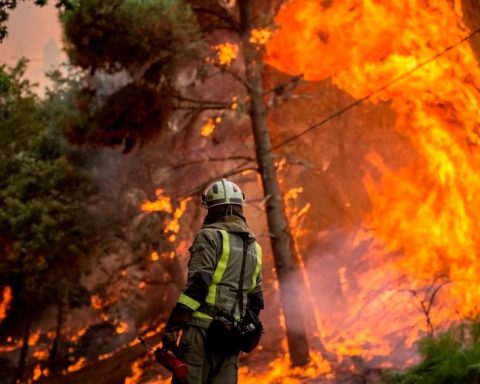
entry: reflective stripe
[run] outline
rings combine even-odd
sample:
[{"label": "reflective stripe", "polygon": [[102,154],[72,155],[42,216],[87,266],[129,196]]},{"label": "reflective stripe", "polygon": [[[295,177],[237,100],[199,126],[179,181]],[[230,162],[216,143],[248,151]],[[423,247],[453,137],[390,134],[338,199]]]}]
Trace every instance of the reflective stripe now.
[{"label": "reflective stripe", "polygon": [[195,311],[193,314],[193,317],[200,318],[209,319],[213,319],[212,317],[199,311]]},{"label": "reflective stripe", "polygon": [[[196,318],[211,319],[209,320],[213,319],[213,317],[204,313],[199,311],[195,311],[192,316]],[[240,320],[240,316],[236,314],[234,315],[234,319],[238,321]]]},{"label": "reflective stripe", "polygon": [[194,311],[199,308],[201,304],[197,301],[186,295],[182,293],[177,301],[179,303],[183,304]]},{"label": "reflective stripe", "polygon": [[230,254],[230,248],[229,237],[228,233],[224,230],[220,230],[222,237],[222,254],[220,258],[213,276],[211,285],[205,302],[214,307],[216,300],[216,295],[217,285],[222,279],[224,273],[227,266]]},{"label": "reflective stripe", "polygon": [[262,250],[260,245],[256,242],[255,245],[256,249],[257,261],[254,273],[252,279],[252,285],[248,292],[250,292],[254,290],[257,284],[257,279],[261,270],[262,264]]}]

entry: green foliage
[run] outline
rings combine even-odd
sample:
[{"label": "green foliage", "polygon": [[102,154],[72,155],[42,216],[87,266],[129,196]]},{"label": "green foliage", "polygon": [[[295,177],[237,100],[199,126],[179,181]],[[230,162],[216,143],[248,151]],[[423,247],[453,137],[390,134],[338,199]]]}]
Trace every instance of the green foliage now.
[{"label": "green foliage", "polygon": [[189,6],[182,0],[84,0],[71,10],[63,13],[62,19],[68,56],[73,65],[89,71],[75,92],[75,101],[71,108],[76,114],[69,114],[63,125],[70,141],[79,144],[87,143],[104,146],[123,145],[125,153],[132,149],[135,144],[148,141],[161,133],[171,115],[172,107],[174,74],[178,71],[184,61],[198,60],[201,45],[194,16]]},{"label": "green foliage", "polygon": [[419,342],[419,351],[422,359],[421,362],[404,373],[397,373],[391,374],[387,381],[390,384],[475,384],[480,383],[480,318],[468,320],[462,324],[453,327],[447,331],[436,336],[427,336]]},{"label": "green foliage", "polygon": [[150,62],[161,63],[162,66],[171,66],[179,56],[180,51],[184,53],[196,36],[195,22],[192,13],[183,1],[177,0],[85,0],[72,10],[64,13],[62,18],[67,45],[66,49],[72,64],[87,69],[95,70],[100,68],[108,72],[115,72],[126,68],[132,72]]},{"label": "green foliage", "polygon": [[75,306],[84,304],[86,292],[80,285],[79,280],[92,235],[86,217],[86,202],[92,190],[88,174],[81,166],[78,155],[61,137],[55,124],[58,117],[51,112],[56,110],[52,101],[42,102],[31,92],[31,84],[22,80],[26,62],[21,61],[15,68],[0,67],[0,78],[3,85],[0,95],[0,179],[0,286],[11,285],[14,295],[13,311],[28,311],[32,316],[51,303],[63,303]]}]

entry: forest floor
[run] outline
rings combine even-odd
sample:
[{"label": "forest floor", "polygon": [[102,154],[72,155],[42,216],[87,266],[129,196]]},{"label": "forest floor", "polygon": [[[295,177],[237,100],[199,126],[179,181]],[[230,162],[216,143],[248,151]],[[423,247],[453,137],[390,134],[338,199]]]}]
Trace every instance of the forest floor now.
[{"label": "forest floor", "polygon": [[[167,372],[155,360],[152,354],[147,352],[144,346],[140,344],[135,344],[121,349],[105,359],[92,362],[76,371],[65,374],[54,375],[40,378],[35,384],[166,384],[171,382]],[[288,370],[288,360],[282,365],[280,360],[277,360],[274,366],[270,365],[275,351],[264,351],[260,354],[244,355],[240,358],[239,384],[285,384],[379,384],[383,382],[380,371],[366,371],[361,374],[347,371],[337,372],[335,376],[326,374],[311,377],[307,366],[304,376],[302,369]],[[158,333],[146,339],[147,344],[154,346],[160,343],[161,334]]]}]

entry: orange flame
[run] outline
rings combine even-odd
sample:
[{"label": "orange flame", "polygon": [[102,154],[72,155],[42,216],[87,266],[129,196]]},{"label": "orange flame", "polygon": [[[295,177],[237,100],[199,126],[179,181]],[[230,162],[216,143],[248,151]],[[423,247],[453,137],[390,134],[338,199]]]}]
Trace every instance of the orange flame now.
[{"label": "orange flame", "polygon": [[[480,158],[478,128],[480,122],[479,105],[480,70],[468,42],[458,46],[391,86],[384,89],[370,100],[374,103],[387,101],[397,116],[395,128],[409,140],[417,155],[398,169],[389,169],[378,153],[372,153],[367,159],[382,176],[365,175],[364,183],[371,200],[372,210],[363,224],[371,231],[360,230],[348,242],[352,250],[361,243],[370,243],[369,260],[379,262],[381,267],[363,271],[357,278],[357,295],[346,303],[352,324],[359,319],[354,313],[385,313],[387,307],[400,309],[404,320],[408,315],[415,322],[413,303],[408,307],[408,293],[399,286],[389,287],[386,282],[403,279],[408,289],[420,290],[436,276],[445,275],[453,283],[442,288],[442,308],[435,311],[435,324],[440,325],[449,322],[456,313],[463,316],[478,312],[480,262],[476,256],[480,245],[480,201],[474,197],[480,193]],[[467,28],[463,25],[460,2],[431,1],[427,4],[413,0],[397,2],[382,2],[371,0],[339,0],[328,2],[309,0],[292,0],[284,4],[275,21],[281,27],[267,44],[266,62],[289,74],[302,74],[307,80],[321,80],[331,77],[334,84],[354,97],[359,99],[430,58],[468,34]],[[378,336],[383,330],[376,328],[348,334],[343,342],[335,342],[334,349],[340,354],[373,353],[388,354],[392,347]],[[338,268],[338,280],[342,291],[350,291],[347,268]],[[411,345],[423,327],[417,320],[412,332],[405,331],[405,345]],[[375,300],[368,296],[372,289],[377,289]]]},{"label": "orange flame", "polygon": [[[170,198],[164,194],[162,189],[157,189],[156,193],[157,197],[157,201],[145,201],[140,207],[142,211],[149,212],[157,211],[170,213],[173,217],[164,229],[164,233],[169,234],[168,240],[172,243],[176,242],[176,237],[180,229],[179,221],[183,215],[187,207],[188,202],[191,198],[188,198],[181,200],[178,207],[174,209]],[[150,256],[151,260],[155,261],[159,259],[159,256],[157,252],[152,252]]]},{"label": "orange flame", "polygon": [[122,334],[126,332],[127,332],[128,328],[128,324],[124,322],[120,322],[116,327],[116,329],[115,329],[117,334]]},{"label": "orange flame", "polygon": [[0,323],[5,318],[11,302],[12,298],[12,291],[10,287],[6,285],[3,290],[2,300],[0,304]]},{"label": "orange flame", "polygon": [[69,366],[68,365],[67,372],[69,372],[69,373],[77,371],[81,369],[85,366],[86,366],[87,362],[85,358],[81,357],[78,361],[73,364]]},{"label": "orange flame", "polygon": [[162,189],[157,189],[156,192],[157,199],[154,201],[146,201],[141,205],[140,209],[145,212],[149,212],[160,211],[171,213],[173,209],[170,197],[165,196]]},{"label": "orange flame", "polygon": [[212,135],[215,130],[216,126],[222,121],[222,117],[217,117],[215,118],[208,118],[207,122],[201,127],[201,131],[200,132],[202,136],[207,137]]},{"label": "orange flame", "polygon": [[215,47],[212,48],[216,50],[219,64],[222,65],[227,66],[231,64],[233,60],[237,57],[239,48],[237,44],[227,42],[213,46]]},{"label": "orange flame", "polygon": [[265,45],[270,39],[272,36],[272,31],[268,28],[256,28],[258,29],[254,29],[251,31],[251,35],[249,41],[253,44],[261,45]]}]

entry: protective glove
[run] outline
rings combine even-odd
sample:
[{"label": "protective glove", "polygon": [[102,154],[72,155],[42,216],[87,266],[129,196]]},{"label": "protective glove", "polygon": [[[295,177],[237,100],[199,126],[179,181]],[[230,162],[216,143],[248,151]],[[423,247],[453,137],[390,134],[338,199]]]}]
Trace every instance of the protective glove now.
[{"label": "protective glove", "polygon": [[248,300],[247,309],[249,309],[254,312],[257,317],[259,316],[260,312],[260,311],[264,309],[264,304],[263,293],[264,292],[260,291],[256,293],[248,296]]},{"label": "protective glove", "polygon": [[163,348],[164,348],[175,353],[177,352],[177,342],[180,330],[181,329],[166,329],[162,335],[161,340],[162,340]]},{"label": "protective glove", "polygon": [[191,317],[193,312],[191,309],[178,302],[172,311],[162,336],[162,343],[164,348],[171,351],[175,353],[177,350],[177,342],[179,334],[182,328],[186,326]]}]

